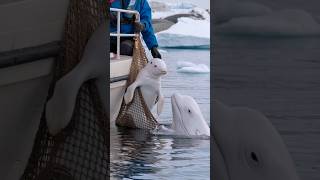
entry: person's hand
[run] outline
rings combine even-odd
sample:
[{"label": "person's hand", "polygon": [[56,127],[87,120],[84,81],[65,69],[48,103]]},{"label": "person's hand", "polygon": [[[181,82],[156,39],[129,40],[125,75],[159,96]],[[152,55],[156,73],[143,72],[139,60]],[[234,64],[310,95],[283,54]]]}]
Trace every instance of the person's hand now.
[{"label": "person's hand", "polygon": [[145,29],[145,27],[143,23],[139,22],[134,22],[134,31],[135,33],[139,33]]},{"label": "person's hand", "polygon": [[157,47],[153,47],[151,50],[151,55],[152,53],[153,58],[157,58],[161,59],[161,55],[158,50]]}]

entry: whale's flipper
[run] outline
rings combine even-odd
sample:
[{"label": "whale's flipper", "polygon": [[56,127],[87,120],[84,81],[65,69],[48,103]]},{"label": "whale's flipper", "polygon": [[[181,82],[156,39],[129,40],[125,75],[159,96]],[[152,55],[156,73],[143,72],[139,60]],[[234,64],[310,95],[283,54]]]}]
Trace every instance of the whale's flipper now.
[{"label": "whale's flipper", "polygon": [[160,94],[159,97],[159,99],[157,103],[157,114],[159,117],[163,109],[164,103],[164,99],[163,95]]},{"label": "whale's flipper", "polygon": [[[106,38],[107,34],[107,26],[104,22],[93,34],[86,45],[82,59],[78,65],[71,71],[63,77],[56,83],[53,96],[48,102],[46,108],[46,115],[47,125],[50,133],[54,135],[67,126],[70,121],[72,117],[77,95],[78,92],[82,84],[86,81],[90,79],[102,79],[106,77],[107,63],[106,51],[107,49]],[[104,94],[103,93],[100,89],[100,94]]]},{"label": "whale's flipper", "polygon": [[132,101],[134,94],[135,90],[138,86],[137,82],[136,81],[130,85],[126,90],[125,94],[124,95],[124,100],[126,104],[128,104]]}]

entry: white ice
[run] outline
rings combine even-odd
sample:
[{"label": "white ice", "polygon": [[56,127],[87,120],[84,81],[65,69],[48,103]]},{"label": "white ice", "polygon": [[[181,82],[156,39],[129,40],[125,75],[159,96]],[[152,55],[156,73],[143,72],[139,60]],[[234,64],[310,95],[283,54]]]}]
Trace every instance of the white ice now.
[{"label": "white ice", "polygon": [[153,11],[152,16],[153,19],[163,19],[170,16],[178,14],[196,14],[194,13],[200,14],[207,19],[208,18],[209,20],[210,16],[209,13],[204,9],[197,7],[194,4],[182,2],[178,3],[166,3],[158,1],[150,1],[150,5],[151,5]]},{"label": "white ice", "polygon": [[208,66],[204,64],[195,64],[190,62],[184,61],[181,61],[177,62],[177,69],[176,71],[180,73],[210,73],[210,70]]},{"label": "white ice", "polygon": [[162,47],[209,47],[210,41],[210,22],[207,20],[197,20],[190,18],[183,17],[178,19],[178,23],[175,24],[168,29],[164,31],[162,31],[156,34],[159,44]]}]

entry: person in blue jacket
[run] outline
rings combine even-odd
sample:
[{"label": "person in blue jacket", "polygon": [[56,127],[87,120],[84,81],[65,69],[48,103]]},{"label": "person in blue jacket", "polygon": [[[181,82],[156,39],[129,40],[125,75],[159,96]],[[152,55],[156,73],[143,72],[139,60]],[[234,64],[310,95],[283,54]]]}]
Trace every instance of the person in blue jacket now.
[{"label": "person in blue jacket", "polygon": [[[143,39],[151,53],[154,58],[161,58],[161,54],[159,52],[157,48],[158,44],[152,25],[151,13],[151,9],[149,3],[145,0],[114,0],[110,2],[112,8],[117,8],[131,10],[137,10],[140,14],[140,22],[135,22],[135,15],[127,13],[121,13],[121,33],[127,33],[131,34],[137,32],[141,32]],[[132,56],[133,52],[133,37],[121,37],[120,52],[123,55],[127,55]],[[116,12],[110,12],[110,32],[117,32],[117,16]],[[116,37],[110,37],[110,51],[116,54]]]}]

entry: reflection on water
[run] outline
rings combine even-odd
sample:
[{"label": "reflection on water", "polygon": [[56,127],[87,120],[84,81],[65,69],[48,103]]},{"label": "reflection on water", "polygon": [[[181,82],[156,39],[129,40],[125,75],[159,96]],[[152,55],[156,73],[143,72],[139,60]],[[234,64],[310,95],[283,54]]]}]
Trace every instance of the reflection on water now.
[{"label": "reflection on water", "polygon": [[113,129],[116,131],[118,139],[112,140],[112,149],[118,153],[111,152],[111,174],[116,179],[128,178],[135,179],[209,179],[209,173],[208,166],[210,162],[208,157],[209,149],[209,139],[201,139],[177,138],[170,136],[155,136],[144,130],[133,130],[123,129]]},{"label": "reflection on water", "polygon": [[[210,139],[196,139],[167,136],[153,135],[146,131],[142,130],[131,130],[118,128],[113,125],[111,127],[111,138],[110,142],[111,148],[111,173],[112,179],[137,179],[166,180],[170,179],[175,180],[203,180],[210,179]],[[210,118],[210,105],[209,86],[210,74],[185,74],[176,72],[176,65],[177,61],[187,61],[199,64],[201,63],[209,66],[210,62],[209,57],[209,50],[201,50],[165,49],[166,52],[162,52],[163,58],[166,61],[168,69],[168,75],[162,79],[162,90],[165,97],[165,102],[164,109],[160,117],[162,123],[168,124],[172,122],[171,102],[170,98],[173,93],[178,92],[183,94],[192,96],[198,103],[204,116],[208,123]]]}]

